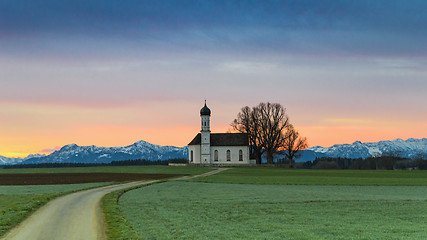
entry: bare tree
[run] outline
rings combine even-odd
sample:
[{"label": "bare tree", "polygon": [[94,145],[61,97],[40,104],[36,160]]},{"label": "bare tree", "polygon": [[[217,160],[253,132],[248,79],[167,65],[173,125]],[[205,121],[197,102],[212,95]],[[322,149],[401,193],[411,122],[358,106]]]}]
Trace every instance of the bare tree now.
[{"label": "bare tree", "polygon": [[243,133],[247,133],[249,135],[250,153],[251,156],[256,158],[257,164],[261,164],[261,160],[264,150],[259,140],[260,129],[259,122],[259,110],[255,107],[251,108],[247,106],[242,108],[240,113],[238,113],[237,118],[233,121],[231,125],[235,131]]},{"label": "bare tree", "polygon": [[283,145],[284,138],[285,132],[290,124],[289,119],[285,112],[285,108],[281,105],[277,103],[271,103],[261,103],[256,107],[259,112],[259,121],[260,129],[259,140],[262,146],[267,154],[267,163],[272,164],[274,163],[274,155]]},{"label": "bare tree", "polygon": [[259,105],[252,108],[245,106],[241,111],[231,125],[237,132],[248,133],[251,147],[251,152],[256,158],[257,164],[261,164],[261,156],[265,151],[267,154],[267,162],[271,164],[273,163],[273,155],[283,146],[284,136],[284,132],[289,124],[289,119],[285,112],[285,108],[281,105],[277,103],[260,103]]},{"label": "bare tree", "polygon": [[294,158],[298,157],[298,152],[308,147],[307,140],[305,137],[301,137],[296,129],[290,124],[287,128],[287,130],[283,140],[283,148],[285,156],[289,159],[289,161],[290,167],[294,167]]}]

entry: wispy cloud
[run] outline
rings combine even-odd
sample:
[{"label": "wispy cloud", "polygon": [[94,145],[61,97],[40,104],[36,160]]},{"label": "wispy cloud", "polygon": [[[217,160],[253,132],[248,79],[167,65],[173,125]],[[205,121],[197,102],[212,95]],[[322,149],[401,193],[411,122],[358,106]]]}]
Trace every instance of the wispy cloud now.
[{"label": "wispy cloud", "polygon": [[52,152],[60,150],[61,148],[60,146],[56,146],[53,148],[48,148],[40,150],[40,153],[52,153]]}]

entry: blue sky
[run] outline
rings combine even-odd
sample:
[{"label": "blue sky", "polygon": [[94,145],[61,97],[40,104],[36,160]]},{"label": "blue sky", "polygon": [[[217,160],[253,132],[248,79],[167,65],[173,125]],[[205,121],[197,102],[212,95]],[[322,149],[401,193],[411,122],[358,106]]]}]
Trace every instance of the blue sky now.
[{"label": "blue sky", "polygon": [[[0,122],[4,132],[0,139],[0,155],[17,155],[38,150],[29,146],[34,139],[45,139],[43,148],[51,148],[57,145],[71,143],[115,146],[141,139],[164,145],[185,145],[199,129],[198,111],[206,98],[212,109],[214,131],[225,131],[242,106],[252,106],[262,101],[279,102],[287,108],[292,121],[308,139],[310,144],[327,146],[337,143],[426,136],[427,47],[427,1],[175,1],[0,1]],[[100,130],[86,130],[104,128],[102,136],[98,136]],[[176,137],[165,140],[170,134]]]},{"label": "blue sky", "polygon": [[[48,54],[59,54],[63,56],[65,49],[56,49],[43,44],[45,40],[56,41],[75,40],[80,54],[88,54],[87,48],[93,49],[89,53],[96,55],[100,49],[95,42],[110,44],[126,53],[137,46],[141,49],[150,50],[163,47],[186,51],[195,49],[201,51],[254,51],[260,54],[283,53],[322,54],[390,56],[423,56],[427,53],[425,43],[427,17],[425,13],[427,6],[426,1],[253,1],[76,1],[0,1],[0,22],[2,43],[8,44],[10,54],[23,51],[29,54],[43,50]],[[118,41],[123,41],[120,47],[116,45]],[[86,41],[84,45],[80,41]]]}]

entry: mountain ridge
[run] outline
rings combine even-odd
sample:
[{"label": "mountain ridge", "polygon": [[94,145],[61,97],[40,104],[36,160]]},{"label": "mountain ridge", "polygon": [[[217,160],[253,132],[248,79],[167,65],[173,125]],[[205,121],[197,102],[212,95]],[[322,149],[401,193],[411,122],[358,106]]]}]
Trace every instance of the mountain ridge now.
[{"label": "mountain ridge", "polygon": [[[164,160],[176,158],[188,158],[188,147],[160,146],[141,140],[130,145],[122,147],[98,147],[94,145],[88,146],[79,146],[73,143],[64,146],[60,149],[48,155],[30,155],[24,158],[7,158],[0,155],[0,164],[4,165],[19,164],[48,163],[109,163],[112,161],[141,159],[154,160]],[[377,142],[368,142],[364,143],[357,141],[350,144],[336,144],[330,147],[314,146],[301,151],[301,157],[295,160],[299,162],[308,161],[312,161],[317,158],[328,157],[335,158],[339,157],[344,158],[363,158],[374,157],[384,155],[398,155],[405,158],[412,158],[421,153],[427,155],[427,138],[418,139],[412,138],[405,140],[399,138],[394,140],[384,140]]]},{"label": "mountain ridge", "polygon": [[354,159],[359,158],[365,159],[369,157],[378,157],[384,155],[392,155],[407,158],[413,158],[420,154],[427,154],[427,138],[416,139],[412,138],[405,140],[398,138],[394,140],[384,140],[377,142],[367,142],[363,143],[359,141],[356,141],[350,144],[336,144],[330,147],[314,146],[301,151],[301,157],[296,161],[312,161],[316,158],[328,157],[333,158],[350,158]]},{"label": "mountain ridge", "polygon": [[111,161],[130,160],[140,159],[153,160],[164,160],[176,158],[188,158],[188,147],[160,146],[141,140],[130,145],[122,147],[98,147],[94,145],[88,146],[80,146],[74,143],[66,145],[48,155],[42,156],[37,156],[22,158],[11,158],[1,157],[0,162],[6,165],[13,164],[25,164],[48,163],[110,163]]}]

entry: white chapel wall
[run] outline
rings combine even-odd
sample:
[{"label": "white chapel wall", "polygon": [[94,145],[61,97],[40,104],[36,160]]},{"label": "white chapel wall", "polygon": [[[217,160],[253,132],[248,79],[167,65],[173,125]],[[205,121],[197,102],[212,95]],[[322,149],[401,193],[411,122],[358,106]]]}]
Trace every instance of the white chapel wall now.
[{"label": "white chapel wall", "polygon": [[[201,162],[201,145],[189,145],[189,160],[190,164],[200,164]],[[193,151],[193,162],[191,162],[191,151]]]},{"label": "white chapel wall", "polygon": [[[249,147],[247,146],[211,146],[211,163],[216,164],[230,164],[234,165],[239,164],[250,164],[249,157]],[[242,150],[243,155],[242,156],[243,161],[239,161],[239,150]],[[230,150],[230,161],[227,161],[227,150]],[[215,161],[215,150],[219,151],[218,152],[218,161]]]}]

